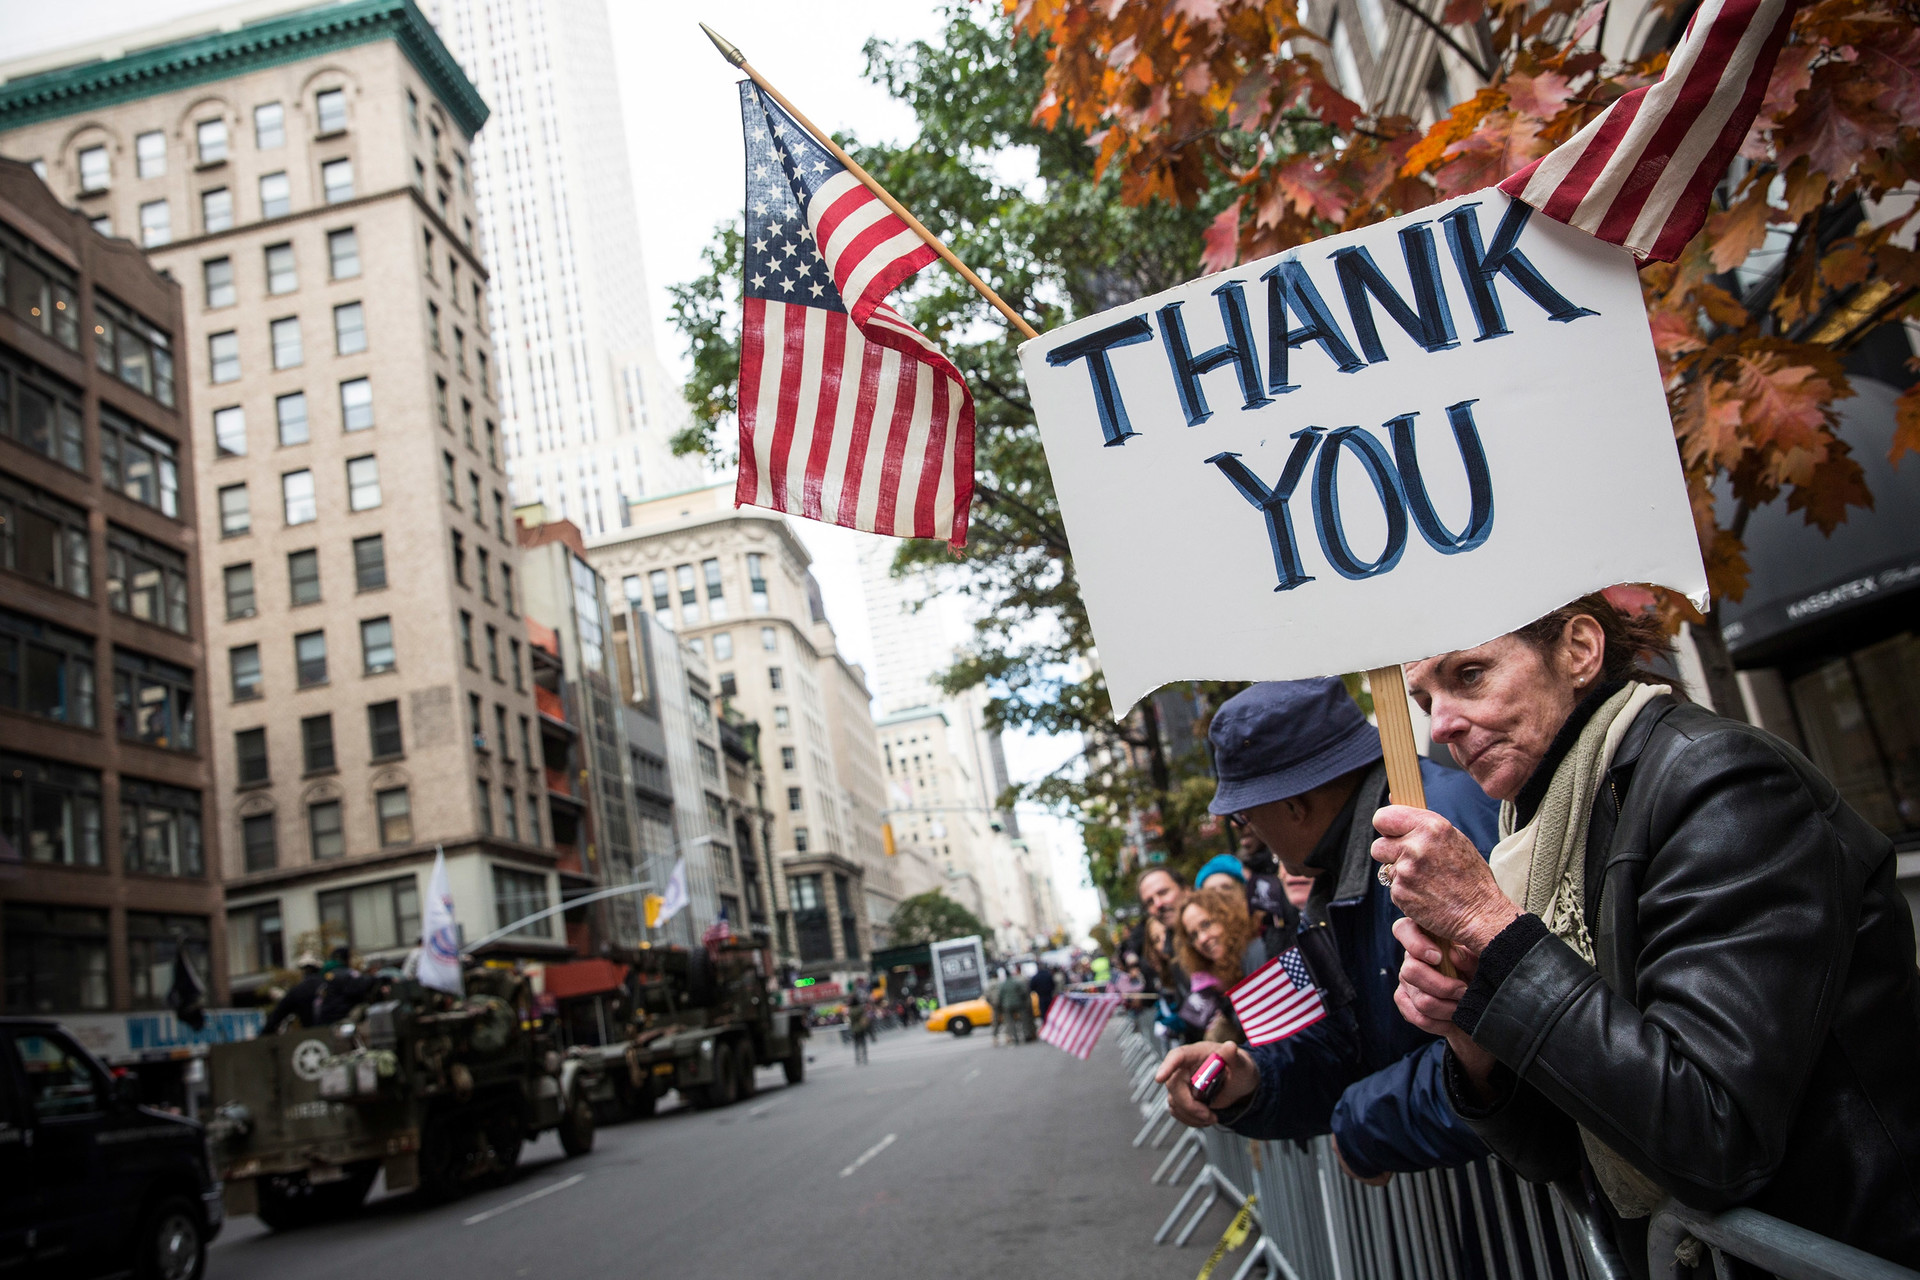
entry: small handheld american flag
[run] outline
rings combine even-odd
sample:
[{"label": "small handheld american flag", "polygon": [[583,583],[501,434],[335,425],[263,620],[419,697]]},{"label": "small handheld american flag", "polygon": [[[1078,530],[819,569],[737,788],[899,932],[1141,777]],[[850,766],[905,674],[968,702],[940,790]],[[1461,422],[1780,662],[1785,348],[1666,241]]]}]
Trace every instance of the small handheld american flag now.
[{"label": "small handheld american flag", "polygon": [[884,301],[887,294],[936,258],[936,253],[759,87],[740,83],[746,146],[747,194],[742,340],[738,406],[740,457],[735,501],[890,536],[942,538],[957,548],[965,544],[973,484],[974,405],[964,381],[952,363]]},{"label": "small handheld american flag", "polygon": [[1111,1016],[1125,1001],[1121,995],[1068,993],[1057,998],[1052,1004],[1040,1033],[1040,1039],[1065,1051],[1084,1061],[1088,1059]]},{"label": "small handheld american flag", "polygon": [[1291,948],[1254,971],[1227,992],[1227,998],[1251,1046],[1258,1046],[1282,1040],[1321,1020],[1327,1013],[1298,948]]}]

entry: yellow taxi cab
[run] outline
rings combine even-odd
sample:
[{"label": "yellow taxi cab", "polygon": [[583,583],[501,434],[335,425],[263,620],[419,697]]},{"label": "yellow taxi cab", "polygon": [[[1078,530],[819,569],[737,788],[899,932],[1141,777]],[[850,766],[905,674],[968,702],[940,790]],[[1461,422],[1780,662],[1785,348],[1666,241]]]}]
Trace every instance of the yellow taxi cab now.
[{"label": "yellow taxi cab", "polygon": [[[935,1033],[945,1031],[957,1037],[967,1036],[977,1027],[991,1027],[993,1020],[993,1007],[983,998],[975,998],[939,1007],[928,1015],[925,1024],[927,1031]],[[1037,995],[1030,995],[1030,1002],[1036,1017],[1039,1012]]]}]

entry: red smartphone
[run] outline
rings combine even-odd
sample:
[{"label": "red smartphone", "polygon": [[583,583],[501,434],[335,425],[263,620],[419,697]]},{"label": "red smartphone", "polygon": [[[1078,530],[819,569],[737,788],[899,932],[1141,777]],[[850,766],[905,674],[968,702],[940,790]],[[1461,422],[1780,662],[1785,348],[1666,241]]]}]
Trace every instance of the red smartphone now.
[{"label": "red smartphone", "polygon": [[1189,1078],[1189,1086],[1196,1099],[1204,1105],[1211,1106],[1213,1099],[1225,1083],[1227,1072],[1223,1058],[1217,1053],[1209,1056]]}]

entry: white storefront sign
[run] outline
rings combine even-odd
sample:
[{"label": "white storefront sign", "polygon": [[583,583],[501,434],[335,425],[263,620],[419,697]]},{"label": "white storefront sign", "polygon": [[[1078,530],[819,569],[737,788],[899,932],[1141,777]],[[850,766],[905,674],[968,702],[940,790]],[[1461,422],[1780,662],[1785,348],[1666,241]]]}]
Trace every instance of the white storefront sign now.
[{"label": "white storefront sign", "polygon": [[238,1042],[259,1036],[264,1026],[264,1011],[258,1008],[207,1009],[204,1027],[196,1032],[167,1011],[58,1015],[58,1022],[72,1033],[76,1040],[102,1060],[115,1064],[203,1056],[209,1044]]}]

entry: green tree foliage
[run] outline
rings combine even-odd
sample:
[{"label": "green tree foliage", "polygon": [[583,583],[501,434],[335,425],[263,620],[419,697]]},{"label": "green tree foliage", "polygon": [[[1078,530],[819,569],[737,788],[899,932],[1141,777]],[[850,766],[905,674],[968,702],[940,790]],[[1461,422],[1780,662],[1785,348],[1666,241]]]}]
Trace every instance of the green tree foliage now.
[{"label": "green tree foliage", "polygon": [[992,934],[986,925],[963,906],[947,898],[941,890],[936,889],[903,900],[896,908],[890,922],[894,945],[903,946],[977,935],[988,940]]},{"label": "green tree foliage", "polygon": [[[955,274],[936,264],[892,301],[954,360],[977,398],[976,490],[969,544],[958,560],[936,540],[904,543],[895,569],[933,568],[980,602],[977,635],[943,682],[950,692],[985,686],[992,726],[1083,738],[1084,756],[1024,792],[1081,822],[1096,885],[1114,891],[1126,832],[1136,818],[1156,833],[1153,843],[1183,869],[1227,845],[1203,813],[1213,788],[1194,737],[1165,732],[1154,702],[1115,724],[1043,450],[1017,364],[1017,335]],[[868,76],[914,112],[918,136],[901,146],[865,146],[844,135],[836,139],[1039,330],[1182,283],[1197,271],[1208,225],[1234,198],[1229,183],[1185,209],[1161,202],[1128,207],[1119,198],[1119,175],[1096,175],[1097,152],[1072,127],[1041,128],[1031,122],[1048,67],[1043,43],[1016,36],[997,6],[955,4],[938,41],[867,45]],[[675,288],[671,319],[693,346],[694,375],[686,391],[696,422],[675,444],[725,465],[734,455],[741,247],[737,223],[718,228],[701,278]],[[1204,713],[1235,686],[1175,687],[1174,697],[1196,696]]]}]

